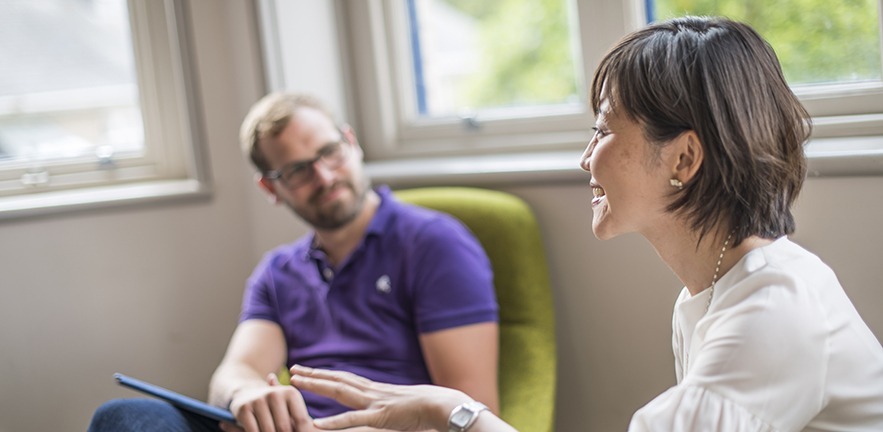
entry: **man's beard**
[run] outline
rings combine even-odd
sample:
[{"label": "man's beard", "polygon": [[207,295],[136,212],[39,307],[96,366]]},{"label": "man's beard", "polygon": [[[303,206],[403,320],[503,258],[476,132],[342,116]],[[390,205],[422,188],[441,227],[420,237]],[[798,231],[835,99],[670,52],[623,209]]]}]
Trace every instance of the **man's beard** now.
[{"label": "man's beard", "polygon": [[[286,203],[298,216],[317,230],[328,231],[336,230],[352,222],[362,212],[369,188],[367,180],[361,183],[362,187],[357,187],[354,181],[340,181],[328,187],[317,190],[312,195],[305,206],[296,207],[290,203]],[[331,204],[327,204],[323,207],[318,203],[324,194],[331,193],[334,189],[342,187],[349,189],[354,197],[353,201],[338,201]]]}]

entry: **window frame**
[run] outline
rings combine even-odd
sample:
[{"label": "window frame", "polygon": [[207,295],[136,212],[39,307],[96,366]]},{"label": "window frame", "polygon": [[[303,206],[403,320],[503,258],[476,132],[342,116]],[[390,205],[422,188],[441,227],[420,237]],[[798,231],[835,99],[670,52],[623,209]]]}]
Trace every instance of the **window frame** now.
[{"label": "window frame", "polygon": [[[349,44],[352,64],[358,73],[353,76],[352,91],[356,93],[359,133],[370,145],[365,149],[368,160],[383,160],[420,157],[479,155],[501,152],[507,153],[542,150],[547,151],[570,149],[580,146],[590,138],[586,124],[593,119],[586,103],[529,109],[522,110],[517,117],[503,117],[488,111],[482,112],[480,117],[465,116],[459,119],[409,119],[410,113],[416,112],[416,99],[409,93],[396,91],[401,88],[413,88],[413,76],[410,61],[410,40],[402,35],[408,35],[407,11],[405,3],[392,0],[370,0],[362,2],[340,2],[346,30],[343,36]],[[587,50],[584,42],[576,59],[584,77],[591,77],[591,72],[580,58],[586,58]]]},{"label": "window frame", "polygon": [[[479,119],[479,128],[468,127],[469,118],[458,121],[434,120],[410,122],[406,113],[415,111],[414,98],[399,90],[412,84],[410,65],[400,57],[410,52],[404,1],[395,0],[339,0],[334,3],[339,42],[340,64],[346,66],[342,85],[347,95],[349,117],[356,126],[368,161],[368,170],[377,180],[397,184],[419,184],[443,181],[477,182],[482,178],[517,181],[517,175],[495,161],[513,161],[525,155],[547,168],[525,172],[525,181],[581,178],[576,161],[590,137],[589,128],[595,118],[587,109],[539,115],[531,118],[503,119]],[[840,85],[824,87],[795,87],[795,92],[813,116],[814,130],[806,148],[811,176],[883,175],[883,81],[870,84]],[[588,84],[600,58],[619,37],[645,24],[645,0],[606,1],[602,0],[575,0],[575,18],[579,23],[578,34],[584,79]],[[285,18],[262,19],[263,42],[275,45],[275,54],[284,56],[295,41],[273,39],[277,21]],[[289,88],[286,70],[276,61],[268,62],[271,90]],[[572,165],[566,169],[562,157],[572,151]],[[279,0],[261,0],[259,5],[266,9]],[[883,16],[880,12],[881,42],[883,46]],[[477,159],[488,163],[469,163]]]},{"label": "window frame", "polygon": [[14,192],[0,197],[0,219],[6,219],[47,214],[79,209],[111,206],[126,203],[187,198],[204,198],[212,192],[205,159],[195,83],[192,50],[188,24],[188,5],[186,0],[128,0],[128,5],[144,134],[144,157],[121,156],[103,160],[97,156],[69,161],[42,163],[37,171],[26,163],[9,163],[0,174],[0,186],[11,190],[29,176],[37,177],[37,185],[20,184]]}]

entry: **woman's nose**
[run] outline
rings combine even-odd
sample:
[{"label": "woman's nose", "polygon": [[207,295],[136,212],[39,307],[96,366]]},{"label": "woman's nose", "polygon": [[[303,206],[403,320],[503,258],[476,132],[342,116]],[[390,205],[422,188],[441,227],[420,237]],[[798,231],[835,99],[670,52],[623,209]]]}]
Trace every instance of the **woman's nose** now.
[{"label": "woman's nose", "polygon": [[580,160],[580,168],[587,172],[591,172],[590,166],[591,158],[596,140],[593,138],[583,153]]},{"label": "woman's nose", "polygon": [[580,168],[586,172],[590,172],[591,171],[590,166],[590,156],[589,156],[585,153],[584,152],[583,156],[580,161]]}]

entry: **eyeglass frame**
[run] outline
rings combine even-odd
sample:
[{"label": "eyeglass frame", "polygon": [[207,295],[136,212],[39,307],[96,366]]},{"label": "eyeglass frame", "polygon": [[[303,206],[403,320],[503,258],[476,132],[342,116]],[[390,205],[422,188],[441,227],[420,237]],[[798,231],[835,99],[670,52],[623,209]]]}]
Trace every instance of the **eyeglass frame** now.
[{"label": "eyeglass frame", "polygon": [[[321,162],[324,167],[331,170],[336,169],[343,165],[349,159],[349,151],[345,148],[350,143],[342,133],[341,138],[335,142],[330,142],[319,149],[315,157],[309,159],[291,162],[278,169],[264,172],[262,175],[270,181],[278,181],[290,189],[297,189],[315,180],[316,176],[316,163]],[[289,181],[284,179],[284,172],[302,169],[308,170],[309,174],[302,182],[295,184],[289,184]],[[329,165],[325,158],[329,157],[333,152],[328,149],[333,149],[336,145],[341,154],[339,160]]]}]

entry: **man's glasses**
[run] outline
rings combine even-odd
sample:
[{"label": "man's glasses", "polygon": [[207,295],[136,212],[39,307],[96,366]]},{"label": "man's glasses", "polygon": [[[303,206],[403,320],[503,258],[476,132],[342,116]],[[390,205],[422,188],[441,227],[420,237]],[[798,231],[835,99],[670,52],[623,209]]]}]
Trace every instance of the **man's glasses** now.
[{"label": "man's glasses", "polygon": [[348,156],[348,152],[342,140],[335,143],[330,143],[323,147],[314,158],[308,160],[293,162],[279,169],[271,171],[265,173],[264,176],[270,180],[278,180],[288,188],[294,189],[314,181],[316,177],[316,172],[315,163],[320,163],[327,169],[332,170],[340,167],[346,160]]}]

